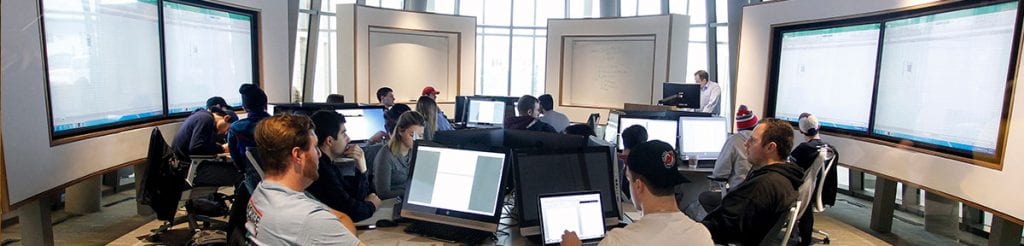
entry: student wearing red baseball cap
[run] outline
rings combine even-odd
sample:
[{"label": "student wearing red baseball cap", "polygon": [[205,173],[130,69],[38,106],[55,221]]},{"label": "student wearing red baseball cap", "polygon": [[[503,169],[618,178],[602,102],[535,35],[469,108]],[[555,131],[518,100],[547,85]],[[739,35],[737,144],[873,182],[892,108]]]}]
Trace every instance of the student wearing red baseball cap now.
[{"label": "student wearing red baseball cap", "polygon": [[425,86],[421,93],[422,96],[426,96],[436,101],[437,99],[437,94],[439,94],[441,93],[434,88],[435,87],[429,86]]}]

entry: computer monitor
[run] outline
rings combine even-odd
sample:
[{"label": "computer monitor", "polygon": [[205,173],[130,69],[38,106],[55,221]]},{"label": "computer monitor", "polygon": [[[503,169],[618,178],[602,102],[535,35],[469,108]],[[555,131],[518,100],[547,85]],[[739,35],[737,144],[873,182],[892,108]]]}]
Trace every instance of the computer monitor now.
[{"label": "computer monitor", "polygon": [[417,220],[443,224],[464,228],[489,232],[496,231],[502,211],[504,192],[502,181],[505,174],[505,153],[467,150],[452,148],[425,141],[417,141],[413,149],[408,186],[400,213],[402,217]]},{"label": "computer monitor", "polygon": [[344,116],[346,121],[345,125],[347,134],[353,143],[360,143],[368,141],[374,135],[380,132],[387,132],[384,126],[385,122],[384,114],[386,110],[381,106],[360,106],[362,107],[351,109],[339,109],[335,111]]},{"label": "computer monitor", "polygon": [[587,147],[573,150],[524,149],[512,151],[514,189],[516,190],[515,202],[519,217],[520,233],[525,236],[537,235],[541,233],[540,226],[540,217],[537,205],[542,194],[595,190],[600,192],[602,212],[607,224],[618,224],[620,215],[614,176],[615,172],[615,163],[608,147]]},{"label": "computer monitor", "polygon": [[499,101],[486,98],[469,98],[468,103],[468,109],[466,117],[467,126],[474,127],[491,127],[500,128],[502,125],[506,116],[506,103],[502,101]]},{"label": "computer monitor", "polygon": [[468,101],[468,96],[456,96],[455,109],[455,122],[466,122],[466,108]]},{"label": "computer monitor", "polygon": [[[667,83],[663,83],[663,98],[660,102],[660,104],[680,107],[683,108],[690,108],[695,109],[700,108],[700,84]],[[675,96],[678,95],[679,97],[672,99],[668,98]]]},{"label": "computer monitor", "polygon": [[679,117],[679,132],[680,134],[679,147],[677,152],[684,156],[696,156],[698,160],[716,160],[719,154],[728,137],[728,119],[721,117]]},{"label": "computer monitor", "polygon": [[677,144],[678,134],[678,118],[665,118],[657,116],[649,116],[627,115],[619,116],[620,118],[618,126],[619,128],[618,132],[619,136],[617,145],[619,150],[623,150],[623,143],[621,135],[624,130],[629,127],[635,125],[643,126],[646,130],[648,135],[648,140],[659,140],[668,143],[675,149]]},{"label": "computer monitor", "polygon": [[481,128],[479,129],[466,129],[454,131],[441,131],[436,133],[433,141],[448,146],[457,146],[461,148],[486,149],[498,149],[503,150],[533,148],[556,149],[574,149],[587,146],[587,138],[581,136],[543,132],[523,130],[492,128]]},{"label": "computer monitor", "polygon": [[618,140],[618,126],[621,112],[613,110],[611,110],[608,115],[607,123],[604,129],[604,134],[603,139],[609,143],[613,144],[613,145],[617,144]]},{"label": "computer monitor", "polygon": [[601,203],[601,195],[599,191],[583,191],[579,192],[546,194],[540,195],[539,202],[539,207],[541,222],[543,245],[557,245],[561,243],[564,231],[571,231],[577,233],[579,239],[585,242],[597,241],[605,236],[605,223],[602,212]]}]

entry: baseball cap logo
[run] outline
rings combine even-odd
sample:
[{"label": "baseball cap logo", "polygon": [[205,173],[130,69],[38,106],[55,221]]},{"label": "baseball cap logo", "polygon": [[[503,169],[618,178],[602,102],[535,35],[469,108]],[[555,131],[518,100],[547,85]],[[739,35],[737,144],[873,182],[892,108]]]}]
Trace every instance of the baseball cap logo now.
[{"label": "baseball cap logo", "polygon": [[663,164],[665,168],[670,168],[673,166],[674,162],[674,156],[672,153],[672,151],[667,151],[663,153],[662,158]]}]

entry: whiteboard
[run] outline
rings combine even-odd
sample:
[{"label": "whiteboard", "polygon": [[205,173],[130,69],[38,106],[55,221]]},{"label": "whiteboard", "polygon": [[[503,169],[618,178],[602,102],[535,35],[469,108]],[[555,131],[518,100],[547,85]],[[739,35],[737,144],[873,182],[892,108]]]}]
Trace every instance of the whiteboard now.
[{"label": "whiteboard", "polygon": [[568,72],[568,77],[563,80],[563,105],[571,106],[607,108],[622,108],[624,103],[648,104],[652,102],[652,97],[654,80],[655,36],[586,38],[574,38],[567,40],[565,48],[570,57],[565,60],[570,63],[565,67]]},{"label": "whiteboard", "polygon": [[432,86],[440,92],[438,101],[452,101],[447,99],[454,98],[457,86],[457,58],[456,54],[457,48],[452,48],[452,39],[447,33],[433,33],[409,31],[380,31],[371,29],[369,33],[369,89],[368,97],[370,102],[377,102],[375,95],[377,89],[381,87],[388,87],[393,88],[397,102],[407,102],[416,100],[421,94],[422,89],[427,86]]}]

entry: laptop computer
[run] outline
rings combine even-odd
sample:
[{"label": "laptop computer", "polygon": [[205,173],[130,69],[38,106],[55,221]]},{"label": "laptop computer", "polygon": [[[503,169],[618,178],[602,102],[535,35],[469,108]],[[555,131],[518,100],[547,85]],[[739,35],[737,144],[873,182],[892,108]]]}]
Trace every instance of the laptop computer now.
[{"label": "laptop computer", "polygon": [[605,225],[601,201],[601,193],[597,191],[582,191],[578,192],[545,194],[539,196],[539,206],[542,241],[544,245],[559,245],[562,240],[562,236],[566,230],[575,232],[585,245],[597,245],[605,235]]}]

